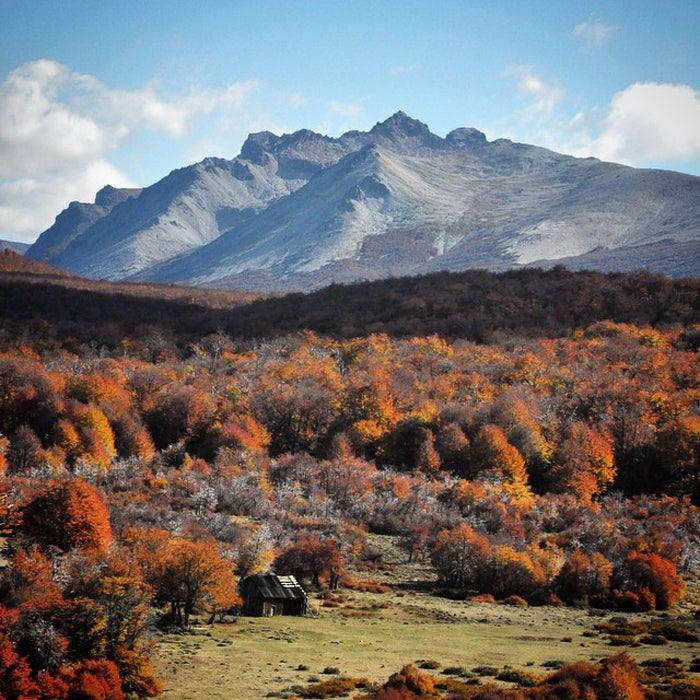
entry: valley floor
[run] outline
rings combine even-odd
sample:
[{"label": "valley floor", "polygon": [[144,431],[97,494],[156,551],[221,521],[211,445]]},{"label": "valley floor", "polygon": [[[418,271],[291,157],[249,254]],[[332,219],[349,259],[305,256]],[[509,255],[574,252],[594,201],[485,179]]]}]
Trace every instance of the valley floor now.
[{"label": "valley floor", "polygon": [[[385,572],[374,572],[371,579],[394,586],[389,593],[339,592],[342,602],[335,607],[324,607],[321,599],[311,594],[315,617],[240,618],[235,622],[196,626],[191,633],[163,635],[158,639],[155,666],[164,684],[163,698],[170,700],[222,700],[234,697],[243,700],[297,695],[309,682],[333,677],[328,672],[382,682],[407,663],[435,662],[430,673],[438,677],[447,668],[461,667],[468,672],[480,666],[521,669],[536,675],[546,675],[558,661],[596,660],[625,650],[638,662],[650,659],[676,657],[687,670],[698,655],[697,644],[675,641],[653,645],[630,639],[623,645],[611,644],[611,637],[594,626],[614,618],[665,625],[678,624],[700,634],[697,586],[689,586],[689,595],[670,613],[629,614],[621,616],[609,612],[545,606],[526,608],[468,601],[452,601],[422,592],[401,590],[399,580],[413,574],[417,581],[431,573],[420,565],[400,565]],[[481,682],[493,682],[492,676]]]}]

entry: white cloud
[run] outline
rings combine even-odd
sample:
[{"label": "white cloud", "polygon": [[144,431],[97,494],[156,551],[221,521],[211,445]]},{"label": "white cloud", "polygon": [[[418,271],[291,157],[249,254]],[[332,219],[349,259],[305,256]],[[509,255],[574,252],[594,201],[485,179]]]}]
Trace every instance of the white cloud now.
[{"label": "white cloud", "polygon": [[96,191],[108,183],[118,186],[134,186],[127,177],[108,162],[102,159],[91,160],[85,167],[81,165],[66,166],[62,169],[50,173],[5,180],[0,180],[0,231],[29,242],[35,237],[36,233],[48,227],[58,213],[64,209],[70,201],[93,201]]},{"label": "white cloud", "polygon": [[593,156],[600,159],[640,167],[681,168],[686,164],[700,159],[700,92],[690,85],[646,82],[632,84],[612,96],[609,103],[601,107],[595,106],[577,113],[572,117],[565,114],[566,104],[564,91],[555,84],[547,82],[534,73],[530,66],[515,66],[503,72],[502,77],[517,78],[518,95],[527,103],[525,107],[509,115],[502,128],[498,130],[499,135],[581,157]]},{"label": "white cloud", "polygon": [[165,94],[153,83],[134,90],[112,89],[93,76],[77,73],[54,61],[43,59],[23,64],[12,71],[0,85],[0,236],[32,240],[36,234],[50,225],[56,215],[70,200],[91,201],[96,191],[105,185],[132,186],[131,179],[110,161],[110,150],[145,132],[176,140],[188,134],[194,123],[218,111],[228,115],[240,112],[258,87],[256,80],[236,82],[219,90],[193,89],[184,94]]},{"label": "white cloud", "polygon": [[617,27],[613,25],[605,25],[591,18],[586,21],[580,23],[574,26],[572,33],[574,36],[583,40],[590,45],[599,45],[613,36],[617,32]]},{"label": "white cloud", "polygon": [[320,119],[317,119],[311,128],[316,132],[336,137],[350,130],[362,129],[367,121],[365,107],[362,103],[336,100],[331,100],[324,103]]},{"label": "white cloud", "polygon": [[258,85],[257,81],[249,80],[230,85],[220,91],[208,90],[192,90],[186,95],[164,96],[159,95],[156,88],[149,86],[136,91],[108,90],[104,91],[105,105],[108,109],[104,112],[106,117],[117,118],[128,123],[135,124],[150,131],[161,132],[173,138],[182,137],[187,131],[191,121],[195,118],[209,114],[218,108],[239,109],[247,102],[251,93]]},{"label": "white cloud", "polygon": [[20,66],[12,72],[0,87],[0,177],[13,177],[48,171],[59,168],[66,163],[80,162],[97,156],[104,151],[108,144],[108,133],[88,115],[81,114],[60,100],[59,94],[70,81],[70,73],[65,67],[50,61],[42,60]]},{"label": "white cloud", "polygon": [[667,161],[687,162],[700,156],[700,93],[691,86],[683,85],[652,83],[636,83],[614,95],[604,116],[597,118],[595,113],[576,115],[571,124],[572,129],[578,131],[579,143],[574,150],[581,155],[593,155],[602,159],[634,165],[645,165]]},{"label": "white cloud", "polygon": [[531,66],[522,65],[511,67],[502,73],[502,77],[516,77],[518,93],[528,102],[526,107],[518,112],[520,119],[527,121],[536,121],[549,118],[552,113],[564,96],[564,91],[557,85],[551,84],[534,74]]},{"label": "white cloud", "polygon": [[330,101],[327,105],[329,111],[333,114],[345,117],[358,117],[364,114],[364,107],[359,103],[336,101]]},{"label": "white cloud", "polygon": [[405,65],[397,65],[390,67],[389,71],[391,75],[403,75],[415,73],[421,70],[421,64],[407,64]]}]

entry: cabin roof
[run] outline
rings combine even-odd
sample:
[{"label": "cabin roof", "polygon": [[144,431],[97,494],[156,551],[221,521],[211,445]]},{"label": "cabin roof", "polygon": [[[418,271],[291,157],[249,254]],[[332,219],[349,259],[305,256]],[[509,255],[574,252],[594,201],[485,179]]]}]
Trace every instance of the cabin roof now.
[{"label": "cabin roof", "polygon": [[256,586],[263,598],[282,599],[302,599],[306,597],[305,592],[294,576],[290,575],[262,574],[248,576],[245,584]]}]

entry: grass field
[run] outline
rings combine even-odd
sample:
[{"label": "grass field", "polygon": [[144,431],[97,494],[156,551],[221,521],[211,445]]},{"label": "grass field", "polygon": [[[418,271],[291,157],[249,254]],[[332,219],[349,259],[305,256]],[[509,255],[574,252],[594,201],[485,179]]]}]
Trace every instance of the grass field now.
[{"label": "grass field", "polygon": [[[171,700],[246,700],[293,695],[311,681],[329,678],[336,674],[382,682],[406,663],[432,662],[430,673],[439,676],[444,669],[460,667],[468,672],[479,666],[521,669],[540,676],[549,672],[553,663],[577,659],[594,660],[625,650],[638,661],[654,658],[678,657],[687,670],[700,653],[698,644],[657,639],[654,644],[641,642],[644,636],[612,637],[594,627],[617,616],[609,613],[557,607],[518,607],[466,601],[452,601],[423,592],[395,590],[384,593],[342,591],[341,602],[325,608],[320,598],[310,596],[316,617],[243,618],[213,625],[195,626],[190,633],[161,635],[158,640],[155,666],[164,684],[164,698]],[[628,622],[644,622],[664,626],[675,624],[700,633],[697,602],[693,594],[671,613],[623,615]],[[401,566],[376,574],[374,578],[393,586],[409,577],[430,576],[430,572],[417,565]]]}]

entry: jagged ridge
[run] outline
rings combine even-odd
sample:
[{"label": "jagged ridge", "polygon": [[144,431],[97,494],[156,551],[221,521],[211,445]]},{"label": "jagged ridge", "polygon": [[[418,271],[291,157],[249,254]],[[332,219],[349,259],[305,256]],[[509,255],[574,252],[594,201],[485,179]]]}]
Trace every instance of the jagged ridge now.
[{"label": "jagged ridge", "polygon": [[[72,203],[28,251],[28,255],[90,277],[273,289],[311,289],[333,282],[479,267],[498,269],[557,261],[576,267],[580,259],[606,269],[645,267],[664,273],[700,274],[700,262],[677,264],[700,242],[700,178],[671,172],[635,169],[591,159],[579,159],[502,139],[490,142],[477,129],[459,128],[440,138],[422,123],[399,112],[367,132],[351,131],[336,139],[305,130],[278,137],[268,131],[250,135],[234,160],[212,158],[176,171],[142,191],[101,190],[94,205]],[[657,245],[664,249],[656,265],[653,253]],[[606,259],[605,250],[616,251]]]}]

